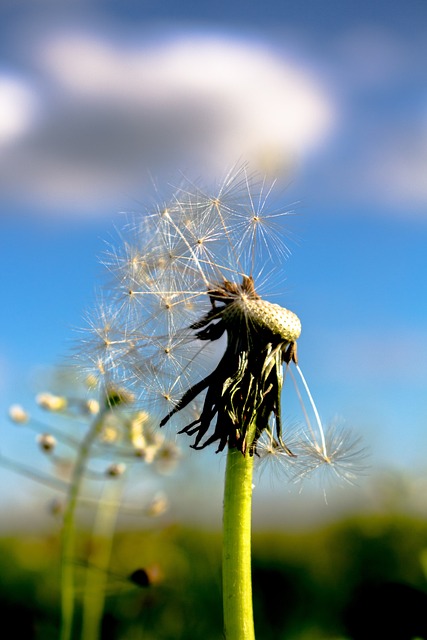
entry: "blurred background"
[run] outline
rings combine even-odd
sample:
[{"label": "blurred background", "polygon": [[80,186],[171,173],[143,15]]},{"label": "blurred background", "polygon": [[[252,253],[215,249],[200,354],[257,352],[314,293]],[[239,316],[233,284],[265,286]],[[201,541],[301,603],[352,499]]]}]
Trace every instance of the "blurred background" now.
[{"label": "blurred background", "polygon": [[[304,327],[299,343],[300,364],[325,422],[341,419],[361,438],[369,454],[366,470],[356,487],[328,486],[326,500],[323,486],[291,487],[284,478],[266,467],[255,482],[254,530],[275,529],[286,531],[324,525],[355,514],[400,514],[423,519],[426,513],[427,318],[426,273],[427,208],[427,6],[424,0],[333,1],[245,2],[102,1],[3,0],[0,10],[0,264],[3,308],[0,317],[1,455],[43,469],[34,438],[7,421],[9,406],[18,403],[37,415],[33,397],[51,383],[55,366],[66,361],[105,275],[98,259],[125,220],[122,212],[143,211],[153,175],[158,184],[179,182],[181,173],[214,184],[236,163],[243,162],[278,182],[272,205],[288,208],[291,256],[284,266],[283,296],[277,301],[298,313]],[[193,454],[183,435],[179,481],[165,480],[171,503],[168,523],[220,528],[223,459],[210,451]],[[29,523],[50,529],[41,506],[47,493],[11,468],[2,468],[0,496],[5,534]],[[292,407],[286,418],[291,422],[300,418]]]}]

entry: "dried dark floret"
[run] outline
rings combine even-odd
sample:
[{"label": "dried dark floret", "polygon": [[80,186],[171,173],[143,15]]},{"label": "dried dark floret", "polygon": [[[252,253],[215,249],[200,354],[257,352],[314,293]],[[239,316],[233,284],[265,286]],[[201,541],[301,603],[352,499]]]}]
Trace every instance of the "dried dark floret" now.
[{"label": "dried dark floret", "polygon": [[[191,387],[171,411],[161,420],[161,426],[165,425],[171,417],[189,404],[202,392],[206,391],[202,410],[199,417],[180,431],[195,437],[192,448],[201,449],[218,441],[217,451],[223,450],[227,444],[238,449],[244,454],[253,454],[256,449],[256,443],[264,429],[271,429],[270,422],[273,418],[277,440],[292,455],[281,439],[281,414],[282,366],[292,361],[297,362],[296,341],[300,334],[301,326],[298,317],[288,310],[263,300],[256,293],[252,277],[244,276],[241,285],[225,280],[208,292],[212,308],[203,318],[191,326],[197,339],[204,341],[216,341],[227,331],[227,346],[223,356],[214,371]],[[214,431],[207,439],[202,441],[215,419]]]}]

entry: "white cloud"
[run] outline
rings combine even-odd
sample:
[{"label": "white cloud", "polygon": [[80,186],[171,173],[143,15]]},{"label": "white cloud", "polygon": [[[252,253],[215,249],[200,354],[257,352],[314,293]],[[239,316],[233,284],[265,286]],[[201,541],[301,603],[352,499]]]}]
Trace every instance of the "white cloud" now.
[{"label": "white cloud", "polygon": [[427,53],[426,39],[416,34],[411,38],[404,33],[379,26],[364,24],[344,31],[330,43],[330,50],[325,54],[333,93],[339,106],[341,128],[335,139],[337,143],[330,155],[325,151],[321,166],[317,167],[317,190],[332,203],[332,207],[360,206],[371,211],[404,217],[427,214],[427,104],[425,88],[425,61]]},{"label": "white cloud", "polygon": [[44,51],[45,62],[58,84],[83,98],[91,97],[121,102],[128,101],[153,109],[166,105],[208,103],[212,105],[217,113],[228,117],[237,128],[235,138],[239,145],[272,143],[275,139],[278,145],[288,147],[297,152],[310,150],[324,134],[331,122],[331,107],[320,90],[304,71],[294,67],[260,47],[214,38],[178,39],[147,50],[121,50],[99,40],[76,38],[53,41]]},{"label": "white cloud", "polygon": [[327,136],[333,124],[333,107],[325,92],[306,71],[260,46],[214,37],[197,36],[165,40],[160,44],[131,48],[97,37],[75,33],[61,38],[46,37],[34,56],[41,74],[40,89],[44,110],[34,127],[16,139],[16,145],[9,144],[7,156],[0,153],[0,184],[4,191],[23,193],[28,200],[35,197],[47,206],[98,207],[113,195],[115,203],[124,191],[133,195],[146,169],[157,173],[165,169],[223,172],[237,161],[249,161],[254,168],[265,168],[276,163],[282,167],[311,153]]},{"label": "white cloud", "polygon": [[[388,123],[384,130],[372,136],[372,130],[367,129],[366,138],[361,148],[357,148],[353,158],[349,150],[342,164],[336,163],[329,171],[329,180],[335,181],[332,185],[325,180],[325,188],[343,201],[357,203],[365,207],[368,205],[370,210],[374,207],[380,212],[405,217],[425,216],[427,211],[427,119],[415,115],[399,127],[398,123]],[[425,111],[427,115],[427,103]]]},{"label": "white cloud", "polygon": [[31,126],[34,122],[34,118],[36,109],[36,102],[34,94],[24,81],[9,75],[2,75],[0,78],[0,147],[17,139],[23,135]]}]

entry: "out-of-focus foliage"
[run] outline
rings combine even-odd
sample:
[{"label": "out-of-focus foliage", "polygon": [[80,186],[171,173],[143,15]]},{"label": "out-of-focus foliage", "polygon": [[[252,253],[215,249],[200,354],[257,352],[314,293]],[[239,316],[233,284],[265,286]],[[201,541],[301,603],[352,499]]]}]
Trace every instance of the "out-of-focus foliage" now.
[{"label": "out-of-focus foliage", "polygon": [[[377,622],[387,638],[390,620],[396,630],[401,622],[406,624],[401,591],[406,590],[410,596],[409,607],[426,598],[427,586],[422,561],[427,543],[427,522],[408,518],[383,516],[354,518],[320,529],[298,533],[254,533],[253,552],[254,601],[257,640],[333,640],[370,637]],[[222,637],[220,548],[221,538],[219,533],[170,526],[164,529],[120,532],[116,535],[108,579],[102,638],[106,640],[217,640]],[[3,538],[0,542],[0,614],[5,626],[11,625],[17,638],[56,640],[59,626],[59,598],[57,574],[59,567],[59,546],[55,537],[34,538]],[[85,561],[96,541],[82,533],[78,552],[81,563],[76,569],[83,591],[86,570],[97,571],[96,567],[88,567]],[[137,568],[145,568],[153,577],[151,586],[139,586],[129,578]],[[417,635],[423,639],[423,621],[418,622],[414,613],[409,622],[418,624]],[[385,617],[380,593],[387,592],[388,602]],[[361,629],[353,630],[355,616]],[[77,624],[74,638],[80,638]],[[375,618],[368,626],[368,615]],[[396,592],[400,600],[392,601]],[[362,598],[365,590],[369,598]]]}]

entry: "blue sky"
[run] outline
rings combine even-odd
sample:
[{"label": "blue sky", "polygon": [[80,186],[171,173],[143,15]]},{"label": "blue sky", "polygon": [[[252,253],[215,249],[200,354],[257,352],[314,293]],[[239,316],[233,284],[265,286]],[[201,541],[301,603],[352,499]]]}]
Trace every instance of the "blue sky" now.
[{"label": "blue sky", "polygon": [[[297,312],[304,327],[299,343],[300,362],[325,421],[341,415],[367,441],[374,469],[393,467],[422,471],[426,455],[427,309],[426,294],[427,190],[427,7],[424,1],[394,2],[309,1],[252,3],[128,2],[32,2],[2,2],[0,26],[0,250],[3,309],[0,319],[0,409],[4,417],[11,402],[29,403],[41,368],[55,364],[65,356],[103,275],[97,258],[123,218],[119,212],[138,209],[145,196],[150,172],[160,181],[173,180],[181,170],[206,182],[218,179],[238,160],[247,160],[255,170],[267,170],[279,178],[280,203],[296,211],[290,222],[292,256],[284,266],[283,304]],[[17,446],[13,432],[4,419],[1,426],[2,452],[14,455]]]}]

